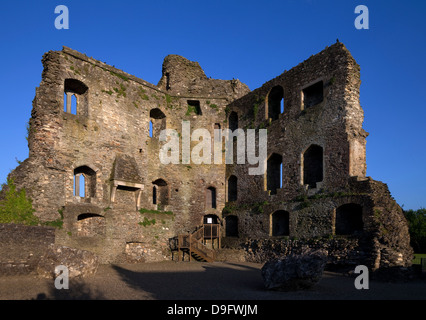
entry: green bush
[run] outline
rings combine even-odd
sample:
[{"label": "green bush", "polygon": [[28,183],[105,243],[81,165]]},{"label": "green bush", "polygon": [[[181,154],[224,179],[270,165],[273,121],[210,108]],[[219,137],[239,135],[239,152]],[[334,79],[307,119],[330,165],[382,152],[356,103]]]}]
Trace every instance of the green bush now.
[{"label": "green bush", "polygon": [[26,192],[24,188],[18,191],[12,179],[7,179],[7,184],[2,184],[2,192],[4,192],[4,198],[0,202],[0,223],[14,223],[28,225],[39,225],[39,219],[33,214],[35,210],[33,208],[31,199],[27,197]]}]

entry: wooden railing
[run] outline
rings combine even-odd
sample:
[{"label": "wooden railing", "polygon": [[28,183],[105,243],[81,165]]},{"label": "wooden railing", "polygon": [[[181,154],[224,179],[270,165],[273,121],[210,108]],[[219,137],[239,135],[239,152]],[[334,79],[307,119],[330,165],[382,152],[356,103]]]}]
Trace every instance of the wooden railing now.
[{"label": "wooden railing", "polygon": [[181,253],[188,252],[190,262],[193,256],[198,260],[204,260],[209,262],[213,262],[216,257],[216,251],[207,247],[205,244],[207,239],[212,241],[217,240],[218,244],[218,248],[220,248],[220,224],[205,224],[200,226],[192,233],[188,234],[178,235],[177,248],[179,255],[179,260],[181,260]]}]

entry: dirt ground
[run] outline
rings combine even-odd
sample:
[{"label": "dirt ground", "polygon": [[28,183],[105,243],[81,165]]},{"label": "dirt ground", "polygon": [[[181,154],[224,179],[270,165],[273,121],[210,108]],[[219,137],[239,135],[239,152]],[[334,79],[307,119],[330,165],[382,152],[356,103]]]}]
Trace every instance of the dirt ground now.
[{"label": "dirt ground", "polygon": [[32,275],[0,277],[0,300],[7,300],[156,300],[354,300],[413,300],[426,299],[426,280],[419,280],[406,282],[390,283],[370,281],[368,290],[357,290],[354,285],[355,278],[342,275],[337,273],[325,272],[321,281],[313,288],[309,290],[290,292],[282,292],[270,291],[264,288],[260,270],[263,265],[252,263],[224,263],[220,262],[212,263],[186,262],[159,262],[161,263],[117,265],[101,265],[95,275],[80,279],[70,279],[68,290],[59,290],[55,288],[53,279],[43,279]]}]

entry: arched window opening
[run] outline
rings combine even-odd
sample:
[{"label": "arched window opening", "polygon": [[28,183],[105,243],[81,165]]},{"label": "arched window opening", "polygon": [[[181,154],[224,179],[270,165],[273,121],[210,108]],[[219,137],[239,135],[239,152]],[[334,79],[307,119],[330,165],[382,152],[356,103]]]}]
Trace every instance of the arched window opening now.
[{"label": "arched window opening", "polygon": [[170,90],[171,89],[170,84],[170,73],[166,73],[166,90]]},{"label": "arched window opening", "polygon": [[88,237],[89,236],[104,235],[105,233],[106,224],[104,216],[98,214],[88,213],[84,213],[77,216],[77,236],[84,236]]},{"label": "arched window opening", "polygon": [[362,206],[354,203],[349,203],[338,207],[336,210],[335,225],[335,235],[352,235],[363,230]]},{"label": "arched window opening", "polygon": [[318,182],[323,181],[323,147],[316,145],[311,145],[305,152],[303,156],[303,184],[308,186],[310,188],[316,188]]},{"label": "arched window opening", "polygon": [[236,176],[232,175],[231,175],[228,180],[228,201],[236,201],[237,199],[237,193],[238,179]]},{"label": "arched window opening", "polygon": [[65,79],[64,88],[64,112],[76,115],[86,115],[87,117],[88,111],[88,107],[87,95],[88,87],[84,83],[78,80],[74,79]]},{"label": "arched window opening", "polygon": [[269,158],[267,162],[266,183],[266,190],[269,190],[271,195],[276,194],[278,189],[282,188],[282,156],[278,154],[272,154]]},{"label": "arched window opening", "polygon": [[206,208],[209,209],[216,209],[216,188],[212,187],[208,187],[206,190]]},{"label": "arched window opening", "polygon": [[96,189],[96,172],[87,166],[82,166],[74,169],[74,191],[73,189],[74,196],[82,198],[88,198],[95,197]]},{"label": "arched window opening", "polygon": [[268,118],[272,119],[273,122],[273,120],[277,120],[279,118],[279,114],[284,112],[284,92],[282,87],[280,86],[276,86],[274,87],[273,87],[268,95]]},{"label": "arched window opening", "polygon": [[158,137],[160,133],[162,130],[166,129],[166,116],[159,108],[155,108],[150,111],[149,136],[152,137]]},{"label": "arched window opening", "polygon": [[84,213],[79,215],[78,215],[77,219],[78,221],[87,219],[96,217],[100,217],[103,218],[103,216],[98,214],[88,213]]},{"label": "arched window opening", "polygon": [[237,237],[239,236],[238,229],[238,217],[234,215],[230,215],[225,218],[225,233],[226,237]]},{"label": "arched window opening", "polygon": [[271,235],[274,236],[288,236],[289,234],[289,212],[283,210],[279,210],[274,212],[271,216]]},{"label": "arched window opening", "polygon": [[236,131],[234,130],[238,129],[238,114],[236,112],[232,111],[229,116],[228,119],[228,128],[232,131]]}]

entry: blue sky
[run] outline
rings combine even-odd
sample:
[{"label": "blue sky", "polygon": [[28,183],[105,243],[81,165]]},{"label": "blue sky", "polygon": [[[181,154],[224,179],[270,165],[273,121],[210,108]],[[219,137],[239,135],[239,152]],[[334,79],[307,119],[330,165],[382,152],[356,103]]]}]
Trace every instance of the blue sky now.
[{"label": "blue sky", "polygon": [[[367,175],[387,183],[394,198],[406,209],[426,208],[426,129],[425,125],[426,113],[426,25],[425,21],[426,1],[342,0],[216,1],[163,0],[155,1],[56,1],[10,1],[2,3],[0,14],[1,71],[0,82],[1,131],[0,182],[4,182],[8,173],[21,161],[27,157],[26,124],[30,118],[35,89],[41,81],[41,55],[50,50],[60,50],[65,45],[155,84],[160,80],[162,60],[168,54],[178,54],[200,63],[208,77],[221,79],[238,78],[253,90],[272,78],[287,70],[339,40],[345,44],[361,67],[361,103],[365,113],[364,129],[371,134],[367,139]],[[57,16],[53,11],[58,4],[68,6],[70,29],[58,31],[53,24]],[[354,27],[355,7],[362,4],[369,8],[369,30],[358,30]]]}]

